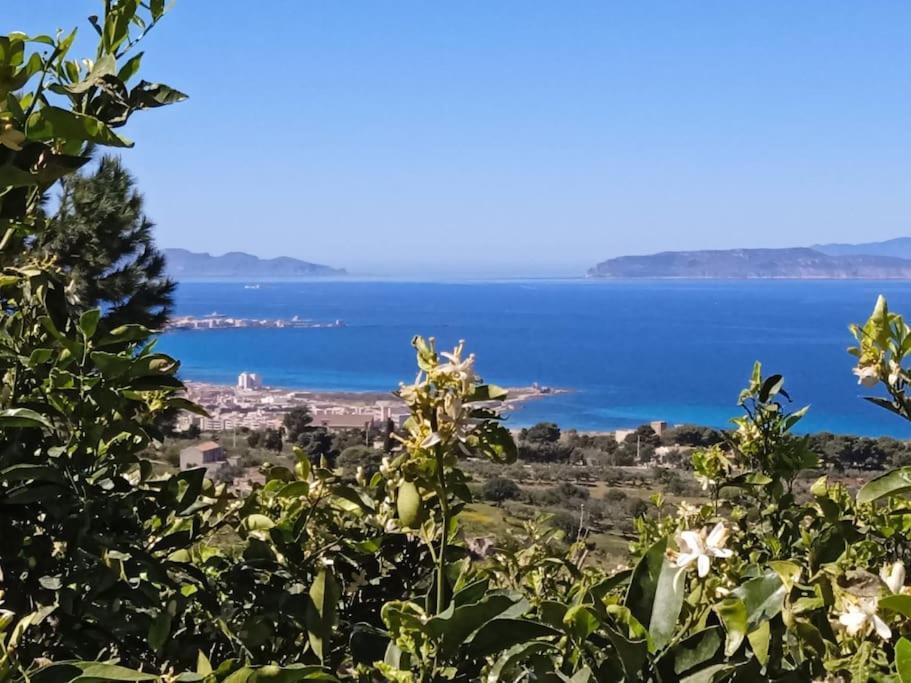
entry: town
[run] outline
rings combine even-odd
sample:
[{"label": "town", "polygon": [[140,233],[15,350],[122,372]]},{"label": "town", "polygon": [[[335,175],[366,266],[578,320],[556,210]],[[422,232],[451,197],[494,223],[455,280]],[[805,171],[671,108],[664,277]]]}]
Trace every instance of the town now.
[{"label": "town", "polygon": [[257,319],[233,317],[215,312],[201,317],[189,316],[176,317],[165,325],[165,330],[202,330],[248,328],[338,328],[345,327],[344,321],[336,320],[329,322],[322,322],[299,318],[295,316],[290,319]]},{"label": "town", "polygon": [[330,430],[351,429],[363,429],[371,423],[384,423],[391,418],[398,425],[406,415],[405,405],[391,393],[377,392],[335,392],[272,388],[265,386],[259,373],[241,372],[234,386],[187,381],[187,398],[202,406],[209,414],[209,418],[184,412],[178,419],[176,428],[185,432],[194,425],[204,432],[221,432],[239,429],[259,430],[279,428],[286,413],[293,408],[306,404],[314,418],[314,426],[321,426]]}]

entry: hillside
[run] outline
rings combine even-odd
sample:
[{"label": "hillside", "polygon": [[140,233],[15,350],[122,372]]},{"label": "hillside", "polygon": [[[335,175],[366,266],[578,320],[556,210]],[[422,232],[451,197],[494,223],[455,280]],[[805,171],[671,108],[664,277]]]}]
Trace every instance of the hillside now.
[{"label": "hillside", "polygon": [[786,248],[782,249],[744,249],[665,252],[650,255],[618,257],[599,263],[588,271],[588,277],[609,278],[747,278],[844,279],[911,279],[911,260],[891,256],[862,254],[831,255],[812,248]]},{"label": "hillside", "polygon": [[888,256],[911,260],[911,237],[900,237],[886,241],[854,244],[839,244],[839,243],[815,245],[811,248],[826,254],[834,256],[847,255],[875,255]]},{"label": "hillside", "polygon": [[281,257],[269,259],[261,259],[253,255],[242,252],[229,252],[220,256],[214,256],[208,253],[199,253],[177,248],[164,249],[166,258],[168,275],[177,280],[216,278],[256,279],[263,278],[291,278],[333,276],[345,275],[347,271],[320,264],[316,264],[289,257]]}]

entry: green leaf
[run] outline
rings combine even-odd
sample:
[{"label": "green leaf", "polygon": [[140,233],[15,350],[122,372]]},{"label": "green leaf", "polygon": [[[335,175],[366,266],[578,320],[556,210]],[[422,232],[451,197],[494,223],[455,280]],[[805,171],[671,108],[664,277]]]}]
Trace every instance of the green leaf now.
[{"label": "green leaf", "polygon": [[150,646],[154,651],[159,652],[166,642],[171,631],[172,617],[166,610],[162,610],[156,616],[150,625],[148,636],[148,641]]},{"label": "green leaf", "polygon": [[36,465],[25,463],[21,463],[6,468],[0,471],[0,481],[14,482],[25,481],[38,481],[65,484],[67,480],[66,479],[59,468],[48,465]]},{"label": "green leaf", "polygon": [[129,370],[133,362],[132,358],[128,356],[99,351],[95,351],[90,354],[91,359],[101,372],[104,377],[108,379],[115,379],[125,375]]},{"label": "green leaf", "polygon": [[117,147],[131,147],[134,143],[118,135],[105,124],[97,119],[60,108],[48,106],[31,113],[27,123],[27,134],[30,139],[39,141],[52,140],[93,142],[102,145]]},{"label": "green leaf", "polygon": [[5,164],[0,167],[0,187],[21,187],[38,185],[38,177],[28,172],[10,164]]},{"label": "green leaf", "polygon": [[114,329],[107,336],[96,342],[95,346],[100,347],[121,344],[147,339],[151,334],[150,330],[141,325],[135,324],[127,324]]},{"label": "green leaf", "polygon": [[196,673],[203,675],[208,675],[212,673],[213,669],[210,661],[200,649],[197,655],[197,660]]},{"label": "green leaf", "polygon": [[911,641],[902,636],[896,644],[895,649],[895,664],[901,683],[911,683]]},{"label": "green leaf", "polygon": [[648,625],[652,651],[662,648],[670,642],[677,626],[685,595],[684,585],[685,569],[677,567],[665,557],[658,580],[651,614]]},{"label": "green leaf", "polygon": [[475,386],[472,394],[466,400],[466,402],[487,401],[500,401],[505,400],[508,396],[508,391],[501,387],[491,384],[483,384]]},{"label": "green leaf", "polygon": [[755,628],[760,622],[770,620],[781,611],[786,591],[784,584],[778,574],[773,571],[749,580],[733,591],[730,595],[742,600],[746,608],[749,629]]},{"label": "green leaf", "polygon": [[201,406],[183,397],[173,397],[168,399],[168,407],[186,411],[209,418],[209,413]]},{"label": "green leaf", "polygon": [[95,62],[92,69],[84,81],[63,87],[72,94],[80,94],[84,93],[94,86],[98,85],[102,77],[113,75],[116,69],[116,65],[114,57],[110,54],[104,55]]},{"label": "green leaf", "polygon": [[141,681],[154,680],[158,678],[157,674],[141,672],[116,665],[96,662],[76,662],[73,664],[82,670],[82,674],[81,679],[95,679],[105,681]]},{"label": "green leaf", "polygon": [[725,655],[730,657],[737,651],[745,638],[747,633],[748,621],[747,608],[743,601],[738,598],[728,597],[714,607],[726,630]]},{"label": "green leaf", "polygon": [[649,655],[647,644],[647,635],[641,625],[630,623],[634,618],[630,615],[628,609],[616,605],[610,607],[608,612],[619,618],[621,622],[627,624],[626,633],[621,633],[612,627],[604,630],[619,656],[621,665],[627,676],[628,680],[632,681],[636,680],[648,661]]},{"label": "green leaf", "polygon": [[130,105],[138,109],[155,108],[181,102],[187,99],[187,95],[164,84],[150,83],[146,81],[141,81],[130,93]]},{"label": "green leaf", "polygon": [[773,397],[779,393],[783,385],[784,380],[781,374],[775,374],[768,377],[763,383],[759,392],[759,402],[767,402],[769,398]]},{"label": "green leaf", "polygon": [[127,83],[139,71],[144,53],[140,52],[127,61],[117,74],[117,78],[123,83]]},{"label": "green leaf", "polygon": [[0,429],[19,428],[35,428],[42,427],[50,429],[54,427],[47,418],[34,410],[22,408],[13,408],[0,411]]},{"label": "green leaf", "polygon": [[911,617],[911,595],[897,594],[889,595],[879,599],[877,604],[879,608],[887,609],[895,612],[907,617]]},{"label": "green leaf", "polygon": [[249,531],[264,531],[272,528],[276,525],[271,518],[262,514],[251,514],[245,518],[242,524],[243,528]]},{"label": "green leaf", "polygon": [[[713,667],[709,666],[721,653],[723,641],[720,627],[712,626],[696,633],[688,637],[669,650],[667,655],[660,662],[663,668],[669,668],[676,676],[667,676],[667,680],[711,681],[713,679],[701,677]],[[682,676],[689,676],[685,680]]]},{"label": "green leaf", "polygon": [[501,464],[510,464],[516,461],[517,455],[517,447],[511,432],[501,424],[487,422],[480,425],[475,433],[479,440],[479,450],[481,455],[494,462]]},{"label": "green leaf", "polygon": [[101,310],[97,309],[91,309],[81,314],[79,320],[79,326],[80,330],[86,339],[90,339],[94,336],[101,314]]},{"label": "green leaf", "polygon": [[446,657],[454,654],[460,645],[468,640],[471,635],[489,621],[496,618],[512,618],[522,616],[528,609],[528,602],[517,595],[502,593],[491,593],[484,599],[478,602],[457,607],[452,604],[440,614],[428,620],[425,629],[428,635],[440,641],[440,650]]},{"label": "green leaf", "polygon": [[[506,651],[493,665],[487,679],[487,683],[498,683],[502,681],[516,681],[521,679],[516,669],[524,662],[555,649],[552,645],[539,641],[535,641],[517,645]],[[558,680],[555,678],[547,680]]]},{"label": "green leaf", "polygon": [[770,639],[771,635],[770,625],[770,621],[763,621],[753,630],[748,633],[747,637],[751,648],[756,658],[763,667],[767,665],[769,658]]},{"label": "green leaf", "polygon": [[667,548],[667,538],[665,537],[657,542],[645,553],[636,566],[631,577],[624,604],[630,611],[633,617],[645,627],[649,627],[655,603],[655,598],[659,581],[663,573]]},{"label": "green leaf", "polygon": [[300,681],[321,681],[338,683],[338,679],[321,667],[297,663],[280,667],[276,665],[264,665],[254,670],[248,679],[249,683],[263,683],[267,681],[271,683],[296,683]]},{"label": "green leaf", "polygon": [[337,622],[337,610],[340,593],[337,583],[332,573],[323,567],[319,572],[310,589],[306,615],[306,621],[310,646],[322,662],[328,653],[328,648],[331,641],[332,631]]},{"label": "green leaf", "polygon": [[543,623],[522,619],[497,619],[492,620],[481,626],[470,640],[469,651],[474,657],[486,657],[511,648],[515,645],[547,637],[560,637],[563,633]]},{"label": "green leaf", "polygon": [[729,664],[720,663],[711,665],[701,670],[681,678],[679,683],[718,683],[728,679],[730,673],[734,671],[735,667]]},{"label": "green leaf", "polygon": [[586,640],[589,636],[597,630],[600,624],[598,617],[590,607],[583,605],[574,605],[568,609],[563,619],[563,623],[568,633],[579,642]]},{"label": "green leaf", "polygon": [[871,503],[884,497],[900,495],[911,491],[911,467],[902,467],[874,478],[861,487],[857,494],[857,504]]},{"label": "green leaf", "polygon": [[305,497],[309,494],[310,488],[309,482],[297,480],[287,484],[276,493],[277,498],[301,498]]}]

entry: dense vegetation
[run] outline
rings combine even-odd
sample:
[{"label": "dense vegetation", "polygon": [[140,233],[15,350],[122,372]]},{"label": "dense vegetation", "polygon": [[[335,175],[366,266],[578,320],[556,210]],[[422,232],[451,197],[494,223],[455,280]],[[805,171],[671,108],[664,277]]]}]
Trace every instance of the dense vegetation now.
[{"label": "dense vegetation", "polygon": [[[635,517],[628,568],[592,562],[582,525],[564,517],[555,527],[529,520],[509,546],[463,537],[459,523],[472,496],[466,460],[508,465],[521,453],[497,412],[505,392],[482,382],[462,346],[440,353],[432,339],[414,338],[418,377],[398,391],[411,413],[392,453],[368,470],[373,454],[344,450],[334,468],[320,453],[304,415],[294,415],[288,466],[268,466],[265,482],[243,497],[206,477],[203,469],[161,475],[144,455],[161,434],[161,418],[175,410],[199,410],[181,397],[176,361],[155,351],[149,328],[130,322],[108,329],[99,310],[78,301],[71,270],[29,248],[50,228],[42,207],[46,191],[87,163],[90,145],[128,145],[117,131],[134,112],[183,99],[175,90],[143,81],[128,87],[141,66],[136,44],[164,15],[163,1],[111,0],[97,19],[98,54],[84,63],[67,58],[74,36],[0,35],[0,351],[0,587],[0,679],[44,682],[173,680],[239,683],[264,680],[459,681],[909,681],[911,672],[911,590],[906,585],[911,469],[899,469],[872,479],[855,494],[824,475],[798,496],[800,477],[821,465],[807,438],[792,434],[804,411],[791,412],[781,376],[764,376],[758,363],[740,401],[743,413],[723,440],[695,433],[691,464],[705,495],[699,505],[655,499],[656,514]],[[872,400],[903,419],[911,418],[905,355],[911,348],[911,328],[880,299],[868,322],[855,330],[858,378],[885,391]],[[564,441],[554,425],[524,433],[522,454],[552,452]],[[587,502],[586,488],[557,481],[543,496]],[[514,498],[516,488],[500,480],[482,492],[498,503]],[[570,449],[612,447],[577,435]],[[642,429],[635,442],[657,448],[661,440]]]}]

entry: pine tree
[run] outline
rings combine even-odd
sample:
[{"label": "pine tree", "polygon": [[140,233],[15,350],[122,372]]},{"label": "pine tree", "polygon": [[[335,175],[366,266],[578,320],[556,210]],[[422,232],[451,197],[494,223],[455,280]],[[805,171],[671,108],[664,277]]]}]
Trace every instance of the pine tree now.
[{"label": "pine tree", "polygon": [[57,213],[50,219],[47,231],[39,237],[35,245],[44,255],[56,257],[58,263],[70,273],[72,280],[71,288],[80,307],[87,308],[100,307],[103,312],[103,323],[110,329],[126,323],[139,323],[153,330],[161,329],[172,311],[175,283],[165,275],[165,257],[156,247],[152,233],[153,224],[143,212],[143,196],[137,191],[135,181],[116,156],[104,156],[93,174],[76,176],[67,180]]}]

